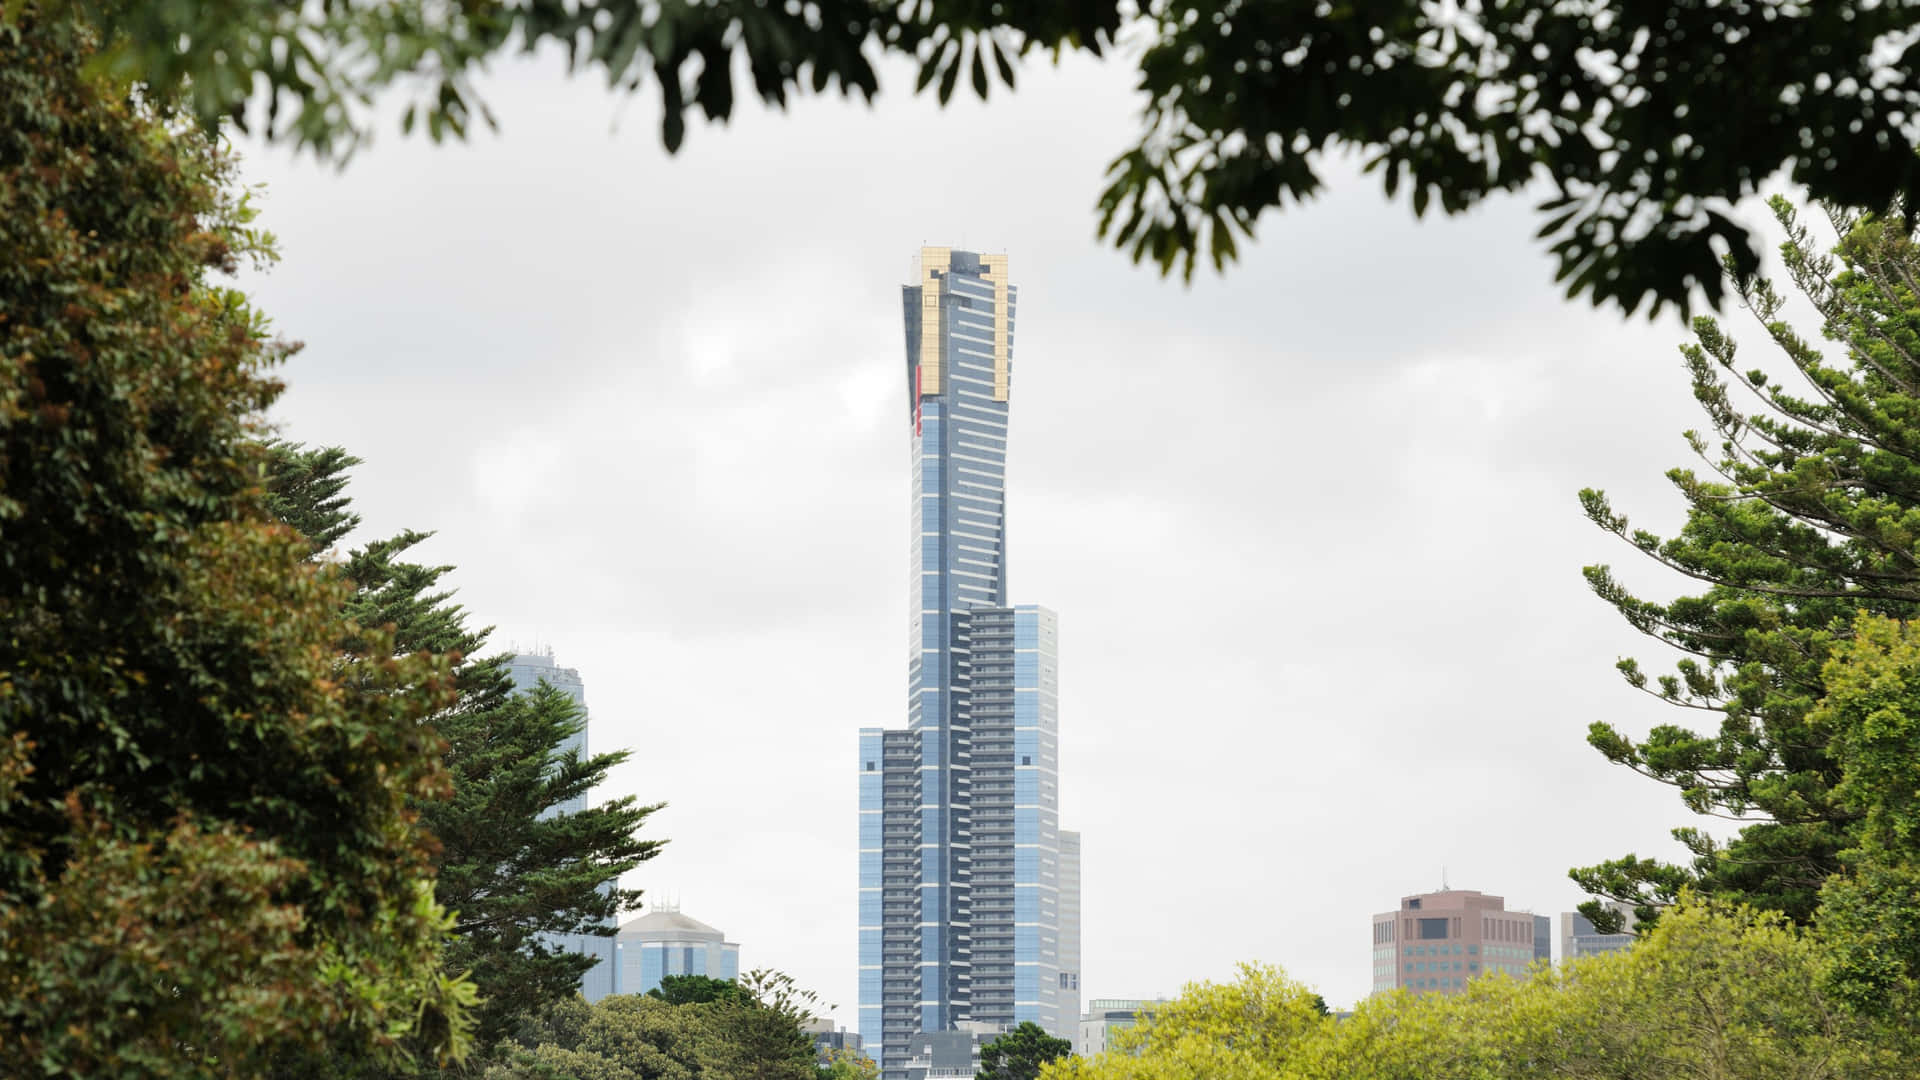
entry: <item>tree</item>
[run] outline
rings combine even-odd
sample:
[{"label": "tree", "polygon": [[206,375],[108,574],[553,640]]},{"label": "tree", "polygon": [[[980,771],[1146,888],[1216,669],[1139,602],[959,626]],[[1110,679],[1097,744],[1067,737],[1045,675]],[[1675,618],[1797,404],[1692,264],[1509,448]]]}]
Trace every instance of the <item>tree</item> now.
[{"label": "tree", "polygon": [[329,549],[359,525],[361,518],[349,510],[350,501],[343,493],[348,481],[346,470],[363,463],[336,446],[312,450],[278,439],[267,442],[266,507],[269,514],[309,540],[318,552]]},{"label": "tree", "polygon": [[715,1076],[736,1080],[819,1080],[813,1040],[802,1031],[802,1023],[824,1008],[816,993],[800,988],[789,975],[768,969],[757,969],[744,974],[739,981],[742,997],[722,998],[704,1007],[718,1039],[708,1067]]},{"label": "tree", "polygon": [[[548,686],[516,695],[500,659],[473,659],[484,649],[487,630],[472,630],[441,579],[453,568],[408,562],[406,554],[431,534],[411,531],[349,551],[334,569],[353,586],[344,608],[354,627],[374,627],[408,650],[434,656],[449,666],[457,694],[431,719],[446,745],[444,763],[452,784],[449,798],[420,801],[413,809],[437,846],[435,896],[455,917],[445,959],[449,971],[469,971],[484,1000],[475,1011],[474,1041],[484,1052],[525,1018],[574,995],[593,958],[554,946],[555,935],[612,935],[615,915],[639,902],[640,891],[618,887],[621,875],[657,853],[664,841],[638,839],[638,832],[654,809],[627,795],[573,813],[558,810],[600,784],[628,756],[625,751],[583,757],[563,749],[582,728],[584,716],[572,699]],[[314,549],[342,538],[358,521],[345,494],[346,470],[360,462],[339,448],[280,443],[271,446],[270,489],[277,494],[276,512],[314,539]],[[350,656],[366,647],[359,637],[349,637],[340,647]]]},{"label": "tree", "polygon": [[[663,995],[610,995],[590,1005],[578,999],[556,1005],[535,1021],[524,1025],[498,1065],[487,1072],[483,1080],[714,1080],[821,1080],[811,1043],[799,1025],[818,1003],[816,996],[795,986],[791,978],[778,972],[756,971],[743,976],[735,993],[698,994],[702,1000],[673,1004]],[[680,983],[680,989],[710,991],[730,981],[713,980],[707,985]]]},{"label": "tree", "polygon": [[1841,776],[1833,791],[1836,804],[1861,816],[1852,847],[1840,853],[1843,870],[1829,879],[1822,892],[1817,922],[1833,953],[1829,987],[1852,1006],[1877,1016],[1912,1017],[1920,1003],[1920,768],[1920,641],[1911,625],[1874,615],[1860,617],[1852,640],[1837,645],[1822,674],[1829,691],[1809,720],[1813,727],[1826,733]]},{"label": "tree", "polygon": [[[1888,51],[1920,27],[1913,5],[1844,0],[1815,4],[1435,3],[1405,0],[1328,4],[1163,0],[1143,6],[1139,86],[1146,100],[1138,143],[1115,158],[1098,205],[1101,235],[1166,272],[1205,256],[1222,268],[1265,211],[1316,195],[1324,158],[1356,150],[1392,197],[1404,186],[1415,211],[1465,212],[1493,194],[1543,187],[1542,229],[1570,293],[1623,307],[1686,305],[1697,288],[1716,308],[1723,298],[1722,255],[1744,276],[1759,265],[1751,235],[1728,216],[1729,205],[1781,170],[1816,199],[1868,211],[1920,193],[1908,121],[1920,108],[1913,56]],[[573,69],[590,69],[627,93],[652,85],[662,94],[664,145],[679,147],[690,111],[724,122],[735,105],[734,71],[746,71],[756,96],[782,107],[791,95],[831,88],[870,99],[879,90],[875,56],[909,55],[944,103],[964,76],[982,98],[1033,50],[1106,52],[1135,7],[1110,0],[1012,6],[948,0],[903,4],[818,0],[805,4],[506,1],[452,5],[373,0],[291,8],[274,0],[202,5],[179,0],[72,0],[114,33],[112,71],[188,97],[204,123],[232,117],[325,155],[346,155],[367,134],[372,96],[399,84],[418,88],[401,121],[441,139],[492,118],[475,94],[470,74],[507,47],[564,46]]]},{"label": "tree", "polygon": [[1064,1058],[1042,1068],[1043,1080],[1419,1080],[1437,1076],[1500,1080],[1609,1080],[1679,1076],[1716,1080],[1768,1077],[1894,1078],[1910,1075],[1914,1033],[1904,1017],[1881,1020],[1851,1012],[1824,986],[1825,953],[1819,941],[1776,915],[1720,904],[1687,904],[1670,913],[1635,948],[1536,971],[1522,980],[1499,974],[1482,975],[1457,994],[1376,993],[1338,1023],[1313,1009],[1306,989],[1272,968],[1245,967],[1234,983],[1190,985],[1176,1001],[1124,1036],[1119,1050],[1092,1059]]},{"label": "tree", "polygon": [[643,995],[612,995],[590,1005],[578,998],[557,1004],[542,1021],[522,1032],[518,1043],[508,1045],[502,1061],[483,1073],[483,1080],[697,1080],[704,1075],[704,1062],[711,1049],[712,1035],[700,1010],[707,1006],[675,1006]]},{"label": "tree", "polygon": [[737,982],[700,975],[667,975],[662,977],[660,985],[648,991],[646,995],[675,1005],[708,1003],[724,1000],[741,1000],[745,994]]},{"label": "tree", "polygon": [[292,350],[271,338],[265,317],[213,275],[272,255],[225,157],[158,96],[129,96],[92,72],[95,37],[63,14],[15,5],[0,35],[0,399],[0,1074],[180,1077],[252,1075],[319,1050],[324,1039],[394,1062],[412,1045],[436,1061],[462,1055],[471,987],[442,973],[438,946],[448,921],[432,899],[429,857],[411,823],[407,804],[445,791],[436,738],[421,722],[449,698],[450,672],[431,658],[400,658],[377,632],[349,662],[337,653],[344,589],[307,563],[308,544],[267,517],[256,435],[278,388],[266,372]]},{"label": "tree", "polygon": [[878,1080],[879,1070],[877,1063],[863,1054],[843,1049],[833,1049],[828,1051],[826,1064],[820,1066],[820,1080]]},{"label": "tree", "polygon": [[981,1047],[981,1066],[975,1080],[1036,1080],[1042,1066],[1051,1061],[1072,1055],[1072,1045],[1070,1041],[1054,1037],[1032,1021],[1025,1021]]},{"label": "tree", "polygon": [[656,854],[665,841],[639,839],[637,834],[657,805],[642,805],[627,795],[568,813],[557,809],[604,781],[611,768],[626,759],[626,751],[584,757],[560,750],[584,723],[579,707],[562,692],[544,685],[533,693],[512,696],[491,707],[453,714],[439,722],[451,748],[446,761],[455,781],[451,800],[422,807],[422,823],[440,842],[438,898],[456,916],[447,956],[449,965],[466,965],[486,999],[477,1012],[475,1038],[481,1047],[497,1043],[519,1016],[575,995],[594,958],[553,945],[553,935],[613,935],[616,915],[638,902],[640,890],[619,887],[620,876]]},{"label": "tree", "polygon": [[[1904,620],[1920,613],[1920,277],[1920,259],[1899,214],[1875,217],[1831,211],[1840,244],[1833,256],[1822,254],[1792,205],[1776,199],[1774,209],[1790,236],[1782,251],[1792,283],[1824,318],[1823,333],[1845,357],[1831,361],[1780,317],[1785,300],[1766,280],[1740,290],[1795,379],[1789,384],[1744,367],[1732,337],[1712,318],[1695,321],[1695,343],[1681,350],[1712,434],[1688,433],[1689,442],[1714,475],[1679,468],[1667,474],[1688,504],[1686,524],[1670,539],[1632,528],[1598,490],[1580,493],[1589,517],[1655,561],[1705,584],[1704,592],[1663,603],[1640,598],[1603,566],[1587,567],[1588,583],[1635,628],[1686,653],[1672,674],[1651,679],[1633,659],[1618,665],[1631,685],[1715,722],[1705,730],[1664,723],[1637,740],[1604,723],[1592,726],[1589,741],[1610,759],[1675,788],[1692,812],[1747,823],[1724,845],[1696,827],[1674,831],[1693,854],[1689,866],[1674,866],[1631,856],[1573,872],[1589,892],[1633,903],[1646,921],[1690,883],[1703,893],[1813,919],[1821,890],[1854,842],[1863,811],[1835,796],[1841,772],[1826,729],[1809,718],[1827,691],[1823,667],[1862,610]],[[1615,926],[1616,914],[1592,903],[1584,909],[1602,929]]]}]

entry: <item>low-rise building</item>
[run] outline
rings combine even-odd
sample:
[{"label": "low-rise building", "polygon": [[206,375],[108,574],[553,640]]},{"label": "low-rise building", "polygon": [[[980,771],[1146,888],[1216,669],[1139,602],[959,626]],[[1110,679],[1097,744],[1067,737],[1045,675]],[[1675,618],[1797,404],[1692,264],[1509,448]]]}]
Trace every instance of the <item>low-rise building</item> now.
[{"label": "low-rise building", "polygon": [[1108,1051],[1112,1034],[1133,1027],[1153,1013],[1155,1009],[1167,1003],[1167,998],[1150,999],[1093,999],[1080,1019],[1078,1036],[1074,1041],[1074,1052],[1083,1057],[1092,1057]]},{"label": "low-rise building", "polygon": [[1599,934],[1589,919],[1577,912],[1564,912],[1560,914],[1561,961],[1565,962],[1581,957],[1622,950],[1632,945],[1637,936],[1632,932],[1635,921],[1633,908],[1629,905],[1611,901],[1606,905],[1623,915],[1623,933]]},{"label": "low-rise building", "polygon": [[961,1022],[956,1030],[917,1033],[910,1037],[904,1069],[906,1080],[973,1080],[981,1066],[981,1048],[1004,1033],[1005,1024],[983,1022]]},{"label": "low-rise building", "polygon": [[856,1057],[865,1057],[862,1038],[859,1033],[837,1028],[832,1019],[815,1017],[808,1020],[802,1024],[802,1031],[813,1040],[818,1063],[825,1067],[835,1055],[850,1055]]}]

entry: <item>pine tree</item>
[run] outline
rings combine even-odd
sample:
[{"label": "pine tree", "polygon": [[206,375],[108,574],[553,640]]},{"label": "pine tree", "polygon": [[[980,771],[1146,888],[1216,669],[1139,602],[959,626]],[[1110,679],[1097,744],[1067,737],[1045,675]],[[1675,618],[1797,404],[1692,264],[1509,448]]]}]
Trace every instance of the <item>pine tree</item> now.
[{"label": "pine tree", "polygon": [[1054,1037],[1034,1022],[1026,1021],[983,1046],[980,1053],[981,1067],[975,1080],[1035,1080],[1046,1063],[1071,1056],[1072,1046],[1070,1041]]},{"label": "pine tree", "polygon": [[[489,631],[468,628],[465,612],[441,582],[452,566],[411,563],[405,556],[432,534],[410,531],[348,551],[338,568],[354,590],[344,609],[352,622],[407,650],[433,655],[451,665],[458,696],[431,721],[446,746],[443,762],[452,780],[452,797],[417,804],[421,825],[437,844],[435,898],[456,917],[446,957],[448,971],[469,971],[483,999],[476,1012],[475,1042],[489,1048],[525,1018],[575,994],[593,959],[552,946],[553,934],[611,935],[616,914],[639,903],[640,891],[619,887],[620,876],[654,855],[665,841],[637,839],[646,818],[657,808],[625,796],[570,814],[556,810],[599,784],[629,755],[624,751],[587,756],[562,751],[585,721],[577,704],[550,686],[515,695],[502,658],[479,658]],[[344,494],[346,470],[359,462],[342,450],[277,444],[272,486],[285,497],[278,508],[289,523],[304,521],[338,539],[357,521]],[[342,644],[348,655],[357,655],[365,644],[357,634]]]},{"label": "pine tree", "polygon": [[[1706,730],[1663,724],[1636,741],[1606,723],[1593,725],[1589,741],[1611,760],[1676,788],[1690,811],[1747,823],[1734,839],[1720,844],[1698,827],[1674,830],[1693,855],[1689,866],[1676,866],[1630,856],[1572,873],[1591,893],[1635,903],[1647,922],[1686,885],[1810,921],[1823,886],[1852,842],[1862,812],[1833,796],[1840,774],[1826,730],[1809,717],[1827,691],[1823,667],[1862,611],[1908,620],[1920,614],[1920,262],[1899,209],[1878,218],[1828,211],[1841,243],[1824,255],[1790,203],[1775,199],[1774,211],[1790,235],[1781,252],[1791,281],[1823,317],[1823,333],[1843,359],[1830,359],[1782,319],[1785,297],[1759,279],[1740,294],[1798,379],[1792,388],[1759,369],[1744,370],[1733,338],[1712,318],[1695,320],[1695,341],[1681,350],[1712,433],[1686,436],[1713,475],[1678,468],[1667,474],[1689,505],[1686,525],[1672,539],[1633,529],[1597,490],[1580,494],[1589,517],[1652,559],[1708,586],[1703,592],[1661,604],[1632,595],[1604,565],[1586,568],[1589,584],[1637,629],[1686,653],[1671,674],[1650,678],[1633,659],[1618,664],[1630,685],[1714,721]],[[1613,914],[1589,903],[1596,925],[1613,926]]]}]

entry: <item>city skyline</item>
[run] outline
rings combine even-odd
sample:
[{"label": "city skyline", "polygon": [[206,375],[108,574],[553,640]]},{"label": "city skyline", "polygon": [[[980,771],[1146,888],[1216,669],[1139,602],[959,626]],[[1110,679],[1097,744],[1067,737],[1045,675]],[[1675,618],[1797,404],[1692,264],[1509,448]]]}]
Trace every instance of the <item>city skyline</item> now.
[{"label": "city skyline", "polygon": [[[1091,210],[1103,168],[1133,122],[1122,72],[1075,61],[1024,71],[1016,109],[888,95],[874,109],[810,99],[785,117],[746,107],[728,128],[698,129],[673,159],[597,88],[512,60],[490,77],[503,131],[460,147],[383,137],[342,173],[243,145],[245,176],[269,184],[258,204],[287,257],[272,273],[245,278],[279,331],[307,347],[284,368],[283,434],[363,456],[351,488],[368,537],[435,529],[420,557],[456,566],[446,582],[494,642],[547,640],[591,682],[597,742],[635,749],[605,793],[667,802],[645,831],[671,843],[627,883],[687,903],[856,1021],[853,792],[845,777],[859,726],[899,715],[901,282],[921,241],[1009,252],[1023,291],[1021,398],[1017,478],[1009,493],[1020,592],[1061,610],[1071,694],[1063,814],[1086,831],[1085,997],[1170,995],[1188,978],[1230,979],[1239,960],[1278,962],[1340,1005],[1369,992],[1352,938],[1381,900],[1438,886],[1442,870],[1554,913],[1582,900],[1565,868],[1626,854],[1680,857],[1666,830],[1695,821],[1669,793],[1606,762],[1583,742],[1595,719],[1644,728],[1673,718],[1618,682],[1616,656],[1661,656],[1586,592],[1579,566],[1610,561],[1653,591],[1678,595],[1582,518],[1574,492],[1604,485],[1637,526],[1670,529],[1680,511],[1662,473],[1689,460],[1678,433],[1701,424],[1674,349],[1688,335],[1670,313],[1651,325],[1565,302],[1547,280],[1524,195],[1459,220],[1418,222],[1367,178],[1337,169],[1315,203],[1267,218],[1229,276],[1163,280],[1093,240]],[[1138,925],[1171,925],[1197,909],[1236,934],[1162,952],[1139,942]],[[910,168],[965,144],[984,161],[1022,161],[1011,178]],[[686,214],[703,197],[728,213]]]}]

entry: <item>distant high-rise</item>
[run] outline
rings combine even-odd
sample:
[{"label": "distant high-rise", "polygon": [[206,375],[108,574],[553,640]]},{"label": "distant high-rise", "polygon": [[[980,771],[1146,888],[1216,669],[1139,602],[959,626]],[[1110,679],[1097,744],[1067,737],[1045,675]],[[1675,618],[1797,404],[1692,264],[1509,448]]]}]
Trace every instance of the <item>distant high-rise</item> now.
[{"label": "distant high-rise", "polygon": [[[864,728],[860,736],[860,1028],[889,1080],[905,1077],[914,1034],[989,1030],[1031,1020],[1059,1037],[1072,1038],[1078,1003],[1077,838],[1065,839],[1059,827],[1057,617],[1044,607],[1008,605],[1006,584],[1005,473],[1015,302],[1004,256],[925,247],[915,283],[904,287],[906,407],[911,449],[910,608],[906,726],[896,729]],[[1076,894],[1063,903],[1063,884]]]},{"label": "distant high-rise", "polygon": [[[577,669],[559,667],[551,653],[527,653],[511,656],[507,671],[517,693],[531,692],[543,681],[566,694],[587,714],[583,681]],[[551,946],[594,957],[597,963],[582,976],[581,993],[591,1002],[614,992],[614,939],[587,934],[555,934],[542,937]],[[580,731],[566,740],[557,751],[562,754],[575,751],[584,758],[588,753],[588,729],[584,723]],[[588,808],[588,798],[585,792],[547,811],[546,815],[578,813]]]},{"label": "distant high-rise", "polygon": [[1087,1012],[1081,1016],[1073,1052],[1082,1057],[1094,1057],[1109,1051],[1114,1033],[1135,1027],[1141,1022],[1152,1017],[1155,1011],[1169,1002],[1163,998],[1150,999],[1095,999],[1089,1003]]},{"label": "distant high-rise", "polygon": [[1591,921],[1577,912],[1564,912],[1560,914],[1561,963],[1581,957],[1622,950],[1631,946],[1638,938],[1632,931],[1635,919],[1632,906],[1615,901],[1607,904],[1623,916],[1623,933],[1601,934],[1597,932]]},{"label": "distant high-rise", "polygon": [[1463,990],[1468,980],[1488,972],[1523,975],[1536,959],[1536,915],[1505,911],[1503,898],[1469,890],[1449,890],[1403,897],[1399,909],[1372,916],[1373,986],[1375,993],[1401,988],[1423,993],[1454,993]]}]

